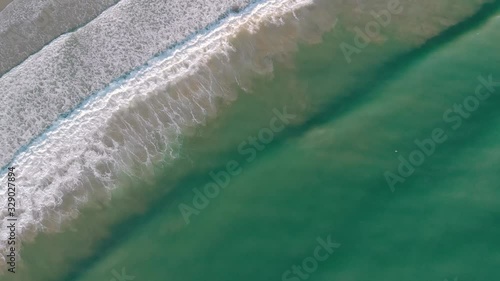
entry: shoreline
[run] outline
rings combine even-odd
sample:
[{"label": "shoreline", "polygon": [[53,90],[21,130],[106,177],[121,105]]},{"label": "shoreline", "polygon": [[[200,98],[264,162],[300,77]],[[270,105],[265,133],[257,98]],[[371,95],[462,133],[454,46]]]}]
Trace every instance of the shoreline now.
[{"label": "shoreline", "polygon": [[[153,61],[153,63],[149,64],[148,62],[148,67],[146,70],[142,70],[138,71],[137,72],[138,75],[131,78],[132,79],[138,78],[136,79],[138,80],[142,80],[142,82],[146,82],[148,74],[153,74],[151,70],[153,68],[158,66],[158,65],[162,63],[160,61],[163,59],[158,57],[158,61]],[[118,88],[122,87],[126,84],[130,84],[128,80],[124,82],[126,83],[114,85]],[[184,66],[182,65],[186,60],[187,59],[182,59],[179,64],[181,65],[179,66]],[[145,83],[145,90],[147,91],[151,88],[149,88],[147,83]],[[194,44],[193,42],[193,46],[195,47],[199,47],[199,44],[196,43],[196,39]],[[200,52],[202,50],[198,49],[196,53]],[[66,116],[70,118],[75,117],[73,116]],[[174,66],[169,64],[169,67],[174,67]],[[91,101],[90,103],[89,101],[89,105],[93,103],[93,101]],[[158,78],[167,78],[163,76]],[[122,88],[121,90],[125,92],[126,91]],[[205,41],[201,40],[199,40],[203,42]],[[156,76],[154,75],[149,75],[152,76]],[[149,72],[145,71],[148,70]],[[164,68],[160,69],[163,70],[163,69]],[[84,107],[86,105],[85,103]],[[214,80],[217,81],[219,80]],[[112,89],[115,90],[117,89]]]},{"label": "shoreline", "polygon": [[[116,11],[108,10],[92,22],[76,30],[59,37],[32,56],[0,77],[0,90],[8,93],[15,92],[22,94],[32,90],[27,83],[18,86],[13,80],[12,76],[19,75],[20,69],[25,68],[22,76],[25,81],[32,77],[38,81],[42,78],[52,82],[57,78],[60,84],[59,91],[64,93],[63,97],[71,106],[59,102],[60,109],[55,112],[43,112],[39,118],[44,128],[40,128],[33,126],[28,126],[22,130],[29,132],[29,136],[24,134],[22,140],[15,143],[7,143],[4,155],[0,155],[1,162],[0,175],[4,173],[7,166],[11,165],[13,159],[34,144],[35,139],[39,137],[60,118],[65,118],[98,93],[109,89],[136,75],[138,71],[143,71],[153,61],[165,53],[172,53],[194,38],[207,33],[221,24],[231,13],[217,19],[204,18],[205,24],[191,32],[184,30],[178,31],[179,40],[167,36],[165,40],[166,47],[160,49],[154,44],[148,45],[152,55],[147,52],[145,47],[136,53],[131,45],[127,45],[121,52],[134,52],[129,55],[142,59],[137,63],[133,61],[127,61],[122,58],[119,51],[114,57],[115,52],[111,52],[109,46],[105,51],[110,51],[109,55],[113,60],[103,67],[99,67],[103,62],[98,60],[84,52],[76,52],[84,47],[92,48],[90,41],[100,40],[99,36],[79,38],[86,30],[95,31],[97,23],[110,21],[109,16]],[[71,54],[75,53],[79,56],[74,65],[66,68],[66,72],[77,71],[82,68],[88,71],[108,71],[101,77],[80,80],[85,82],[71,84],[66,82],[76,77],[59,75],[58,68],[64,66],[64,59],[75,59],[68,55],[63,55],[58,61],[50,57],[50,52],[55,53]],[[53,105],[48,102],[52,99],[55,104],[62,97],[51,94],[54,90],[45,85],[39,88],[37,94],[45,99],[37,98],[43,109]],[[245,8],[235,15],[239,15],[264,0],[241,0],[245,3]],[[65,45],[70,44],[73,37],[76,41],[81,40],[78,44],[79,48],[68,49]],[[13,98],[5,96],[4,102],[16,105]],[[120,1],[121,6],[114,6],[114,9],[119,9],[118,14],[122,13],[124,2]],[[14,122],[22,118],[13,114],[8,121]],[[108,41],[110,46],[119,40],[113,39]],[[114,32],[119,32],[117,27],[108,28]],[[131,37],[131,39],[141,41],[142,37]],[[48,76],[49,72],[56,73],[57,76]],[[13,125],[11,129],[15,134],[17,129]],[[119,73],[115,76],[107,73]],[[165,28],[164,32],[172,32]],[[126,61],[124,65],[118,62]],[[43,62],[50,59],[48,64]],[[80,64],[79,60],[86,61]]]},{"label": "shoreline", "polygon": [[[43,156],[46,148],[53,141],[60,143],[60,139],[73,138],[73,134],[65,134],[66,130],[73,131],[78,136],[95,134],[95,131],[88,127],[88,119],[97,116],[101,120],[116,120],[100,131],[104,135],[99,135],[96,143],[86,143],[76,146],[82,148],[82,151],[72,149],[72,155],[81,156],[86,165],[96,165],[96,169],[107,167],[105,172],[101,171],[105,177],[101,179],[101,173],[82,176],[82,183],[93,182],[97,184],[96,180],[103,180],[95,187],[103,192],[109,191],[114,183],[114,173],[120,173],[133,168],[127,166],[129,160],[133,161],[137,159],[127,155],[131,154],[135,157],[137,152],[129,149],[126,145],[110,148],[106,146],[106,140],[112,140],[117,137],[106,131],[111,131],[115,128],[121,128],[126,134],[119,133],[118,139],[126,140],[135,135],[121,126],[120,120],[126,120],[129,113],[129,107],[137,102],[138,89],[146,90],[140,99],[155,99],[155,92],[162,92],[158,88],[163,88],[163,83],[157,84],[158,77],[169,77],[170,84],[180,85],[175,93],[179,93],[189,89],[183,86],[190,84],[190,79],[197,74],[213,77],[209,74],[205,73],[203,65],[212,61],[218,62],[217,57],[223,56],[229,49],[229,45],[220,46],[218,38],[224,38],[227,42],[234,37],[234,31],[245,32],[243,26],[255,27],[265,22],[275,22],[275,8],[272,4],[280,3],[277,15],[284,15],[311,3],[307,0],[297,0],[284,4],[279,0],[268,3],[255,4],[241,14],[237,14],[228,20],[213,26],[209,32],[195,36],[182,45],[161,54],[148,62],[143,69],[136,70],[119,80],[122,83],[114,83],[96,95],[92,96],[71,114],[53,124],[47,133],[42,135],[38,142],[28,148],[30,152],[14,160],[15,166],[34,173],[35,177],[24,184],[24,192],[28,193],[34,187],[40,187],[47,177],[51,177],[50,172],[55,170],[48,167],[44,169],[35,168],[40,160],[38,156]],[[181,112],[157,120],[165,120],[164,124],[151,123],[147,125],[159,127],[166,132],[165,137],[175,139],[177,133],[171,129],[193,126],[210,118],[209,112],[214,112],[217,106],[211,101],[219,98],[228,99],[225,84],[219,93],[204,95],[205,88],[201,87],[191,101],[187,100],[176,101],[167,95],[159,97],[161,103],[172,104],[174,109],[188,106],[183,102],[188,102],[189,108],[204,105],[199,117],[201,121],[189,122],[185,125],[183,120],[176,117],[186,114]],[[30,211],[19,214],[25,225],[20,230],[19,237],[23,240],[24,236],[38,235],[40,224],[35,224],[31,218],[32,212],[37,213],[46,209],[33,206],[24,206]],[[49,205],[55,202],[58,192],[62,188],[58,187],[66,182],[60,182],[58,177],[52,185],[44,188],[43,203]],[[66,210],[64,206],[59,206],[65,210],[55,211],[62,216],[69,216],[83,204],[87,195],[74,194],[71,199],[78,202],[65,202],[71,210]],[[166,151],[157,151],[151,155],[149,150],[144,151],[147,155],[139,159],[157,158],[159,152],[163,158],[165,153],[172,152],[173,147],[168,146]],[[93,146],[102,149],[106,157],[97,159],[88,154]],[[184,63],[188,58],[195,59],[200,66],[199,71],[194,71]],[[62,152],[67,151],[64,145],[55,150],[55,146],[51,147],[52,156],[56,157]],[[67,163],[47,160],[44,156],[43,160],[57,167],[65,167]],[[126,165],[117,167],[106,165],[113,162],[119,156],[118,162]],[[146,143],[150,140],[146,137],[134,141]],[[243,66],[243,73],[253,70]],[[21,197],[31,197],[32,195],[20,194]],[[156,109],[151,112],[164,114]],[[64,179],[75,175],[66,174]],[[96,110],[106,114],[96,114]],[[152,147],[151,152],[155,152],[156,147]],[[92,198],[97,194],[87,194]],[[75,118],[81,121],[74,122]],[[66,221],[67,217],[60,220]],[[238,63],[237,57],[234,63]],[[120,168],[117,172],[114,168]],[[76,138],[83,141],[83,138]],[[78,191],[83,191],[77,187]]]}]

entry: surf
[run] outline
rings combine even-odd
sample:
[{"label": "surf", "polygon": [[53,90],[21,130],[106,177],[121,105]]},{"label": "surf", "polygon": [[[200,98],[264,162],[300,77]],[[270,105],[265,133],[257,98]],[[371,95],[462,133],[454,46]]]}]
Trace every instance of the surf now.
[{"label": "surf", "polygon": [[[15,166],[24,187],[17,193],[24,206],[19,214],[18,237],[23,241],[30,241],[40,232],[58,232],[63,224],[79,216],[79,210],[90,201],[110,200],[110,192],[119,186],[123,186],[132,178],[146,178],[154,176],[153,169],[159,165],[165,167],[177,158],[184,137],[189,136],[194,128],[205,125],[217,115],[219,110],[228,106],[238,98],[236,89],[242,89],[250,94],[252,77],[269,76],[273,71],[273,60],[296,50],[299,40],[307,41],[327,31],[331,26],[324,26],[309,17],[306,8],[314,2],[307,0],[290,1],[273,0],[255,4],[239,14],[233,14],[204,34],[200,34],[175,49],[166,52],[149,61],[146,67],[135,71],[127,77],[111,85],[86,101],[70,115],[60,119],[15,158],[11,165]],[[314,34],[300,25],[299,20],[319,27]]]}]

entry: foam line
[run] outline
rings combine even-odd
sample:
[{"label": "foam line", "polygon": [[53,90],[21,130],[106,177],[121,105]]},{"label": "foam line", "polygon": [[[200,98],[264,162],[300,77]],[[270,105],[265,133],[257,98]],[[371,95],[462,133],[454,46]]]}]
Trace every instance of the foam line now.
[{"label": "foam line", "polygon": [[233,7],[246,7],[251,0],[232,0],[211,2],[207,0],[173,1],[152,0],[144,4],[131,0],[123,0],[105,11],[94,20],[78,30],[61,36],[0,78],[0,126],[0,132],[4,137],[0,139],[0,145],[5,148],[0,152],[0,166],[5,167],[15,154],[25,149],[35,137],[39,135],[61,116],[65,116],[80,103],[93,94],[106,87],[113,81],[126,77],[133,69],[137,69],[152,57],[183,41],[188,37],[209,26]]},{"label": "foam line", "polygon": [[89,0],[85,1],[73,0],[16,0],[0,12],[0,77],[13,68],[17,66],[25,60],[31,55],[39,51],[47,44],[62,34],[72,31],[86,24],[95,18],[105,10],[116,4],[120,0]]},{"label": "foam line", "polygon": [[[274,54],[295,50],[297,38],[309,36],[309,32],[301,32],[297,19],[306,17],[290,13],[311,4],[312,0],[270,0],[256,4],[239,15],[232,15],[206,33],[195,36],[189,41],[154,58],[144,67],[137,70],[93,96],[65,118],[60,119],[34,143],[18,155],[12,164],[17,167],[18,181],[23,183],[17,195],[23,207],[18,210],[18,222],[17,235],[22,240],[30,240],[41,231],[58,231],[62,224],[78,216],[79,209],[90,200],[109,200],[110,191],[124,183],[123,178],[150,177],[154,166],[167,164],[176,159],[182,137],[188,128],[203,125],[216,115],[220,105],[230,103],[237,98],[234,88],[238,84],[245,88],[252,75],[264,75],[273,72],[273,64],[268,58]],[[258,32],[264,24],[275,26],[285,25],[288,21],[290,34],[277,35],[273,32]],[[0,220],[3,225],[6,213],[1,213]],[[256,48],[257,42],[270,42]],[[0,196],[3,201],[7,195],[4,191]],[[1,226],[0,235],[5,235],[5,229]],[[255,40],[259,36],[266,36],[264,40]],[[6,253],[0,249],[1,259]],[[235,40],[241,43],[235,49]],[[290,27],[296,29],[292,33]]]}]

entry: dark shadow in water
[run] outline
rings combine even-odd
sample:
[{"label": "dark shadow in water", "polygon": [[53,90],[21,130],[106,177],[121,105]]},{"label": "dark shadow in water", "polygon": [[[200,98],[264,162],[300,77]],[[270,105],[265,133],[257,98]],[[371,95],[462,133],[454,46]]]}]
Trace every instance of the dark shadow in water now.
[{"label": "dark shadow in water", "polygon": [[[339,99],[327,106],[319,113],[300,126],[288,129],[268,145],[267,151],[280,146],[285,139],[298,137],[315,127],[326,123],[347,113],[354,108],[375,89],[392,77],[406,70],[415,62],[430,54],[439,48],[456,39],[460,36],[479,27],[495,14],[500,6],[500,2],[496,1],[484,5],[476,14],[441,33],[440,35],[429,40],[419,48],[397,57],[385,64],[375,75],[367,76],[365,82],[350,90],[344,98]],[[173,191],[167,194],[158,197],[150,206],[146,213],[133,216],[112,228],[110,237],[114,237],[100,242],[97,246],[99,253],[73,264],[74,271],[59,280],[74,281],[83,273],[91,268],[110,253],[115,247],[128,240],[133,230],[139,228],[147,223],[147,218],[151,218],[166,208],[177,208],[171,204],[174,197],[186,191],[177,188],[181,186],[197,186],[196,184],[207,178],[207,170],[190,175],[176,182],[173,186]],[[243,168],[247,165],[245,161],[240,161]],[[222,166],[214,169],[226,169]],[[381,177],[381,181],[385,180]]]}]

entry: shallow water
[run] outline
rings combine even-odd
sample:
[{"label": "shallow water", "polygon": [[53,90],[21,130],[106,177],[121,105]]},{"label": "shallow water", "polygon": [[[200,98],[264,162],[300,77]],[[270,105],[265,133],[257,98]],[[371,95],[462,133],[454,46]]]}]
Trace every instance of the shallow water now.
[{"label": "shallow water", "polygon": [[[335,29],[314,40],[302,41],[297,52],[275,59],[272,75],[258,76],[247,82],[249,93],[242,90],[231,104],[222,105],[217,116],[202,127],[192,128],[183,136],[176,160],[166,166],[158,166],[155,176],[135,180],[114,190],[113,201],[99,200],[59,234],[41,235],[23,249],[24,264],[12,280],[113,280],[123,270],[136,280],[286,280],[283,274],[313,254],[318,239],[330,236],[341,245],[306,278],[316,280],[487,280],[500,276],[496,266],[499,258],[496,195],[498,141],[496,105],[500,100],[495,93],[484,101],[454,130],[456,123],[442,118],[448,109],[474,94],[480,75],[500,80],[497,30],[500,24],[498,12],[487,10],[417,49],[436,30],[445,28],[447,20],[451,22],[474,12],[473,1],[463,1],[464,6],[449,10],[449,16],[438,19],[414,2],[405,18],[396,18],[404,24],[391,25],[385,34],[385,41],[367,46],[349,65],[339,49],[340,42],[349,42],[353,39],[352,27],[364,24],[363,15],[353,12],[349,4],[334,12],[340,15]],[[391,188],[384,175],[387,171],[398,174],[399,156],[406,158],[419,147],[414,142],[429,138],[436,128],[441,128],[448,138],[431,152],[411,175]],[[186,221],[180,210],[182,204],[192,207],[195,192],[214,182],[209,172],[220,174],[231,160],[237,163],[242,172],[230,177],[227,186]],[[286,129],[273,132],[271,141],[251,149],[251,137],[260,135],[284,106],[294,117],[290,119]],[[429,19],[419,31],[411,21],[426,15]],[[360,18],[343,16],[349,11]],[[301,280],[300,275],[285,275]]]},{"label": "shallow water", "polygon": [[[493,129],[500,120],[495,112],[498,95],[487,99],[456,131],[441,117],[449,107],[474,93],[479,74],[500,77],[497,67],[500,58],[495,52],[497,43],[490,42],[500,22],[493,16],[487,23],[440,46],[432,52],[411,59],[411,64],[395,73],[391,71],[360,99],[341,113],[335,112],[334,107],[325,109],[329,116],[318,122],[309,121],[264,148],[251,163],[246,163],[241,154],[228,152],[224,157],[202,157],[208,163],[214,162],[218,173],[228,159],[238,159],[242,165],[242,174],[233,177],[225,189],[185,225],[179,212],[178,203],[190,204],[194,187],[201,188],[211,180],[203,173],[190,174],[189,179],[179,183],[175,193],[157,203],[156,207],[116,231],[116,235],[130,233],[103,253],[99,252],[79,269],[84,271],[67,280],[94,280],[110,278],[122,270],[139,280],[282,280],[282,274],[312,254],[318,237],[332,236],[341,246],[308,277],[312,280],[487,280],[500,276],[497,267],[500,248],[496,240],[500,230],[495,224],[499,212],[494,202],[499,193],[495,187],[499,134]],[[397,168],[399,154],[405,157],[416,148],[414,140],[428,138],[434,128],[442,128],[449,137],[418,169],[392,192],[383,176],[385,171]],[[267,113],[265,105],[270,99],[251,102],[247,100],[219,123],[216,132],[202,133],[206,143],[220,144],[215,136],[237,134],[243,105]],[[278,74],[272,82],[263,82],[259,91],[271,93],[271,89],[292,90],[316,77],[302,72],[296,81],[299,86],[288,87]],[[325,94],[324,84],[316,83],[308,88],[308,93]],[[186,144],[187,149],[197,150],[196,144]],[[195,163],[205,163],[195,158]]]}]

